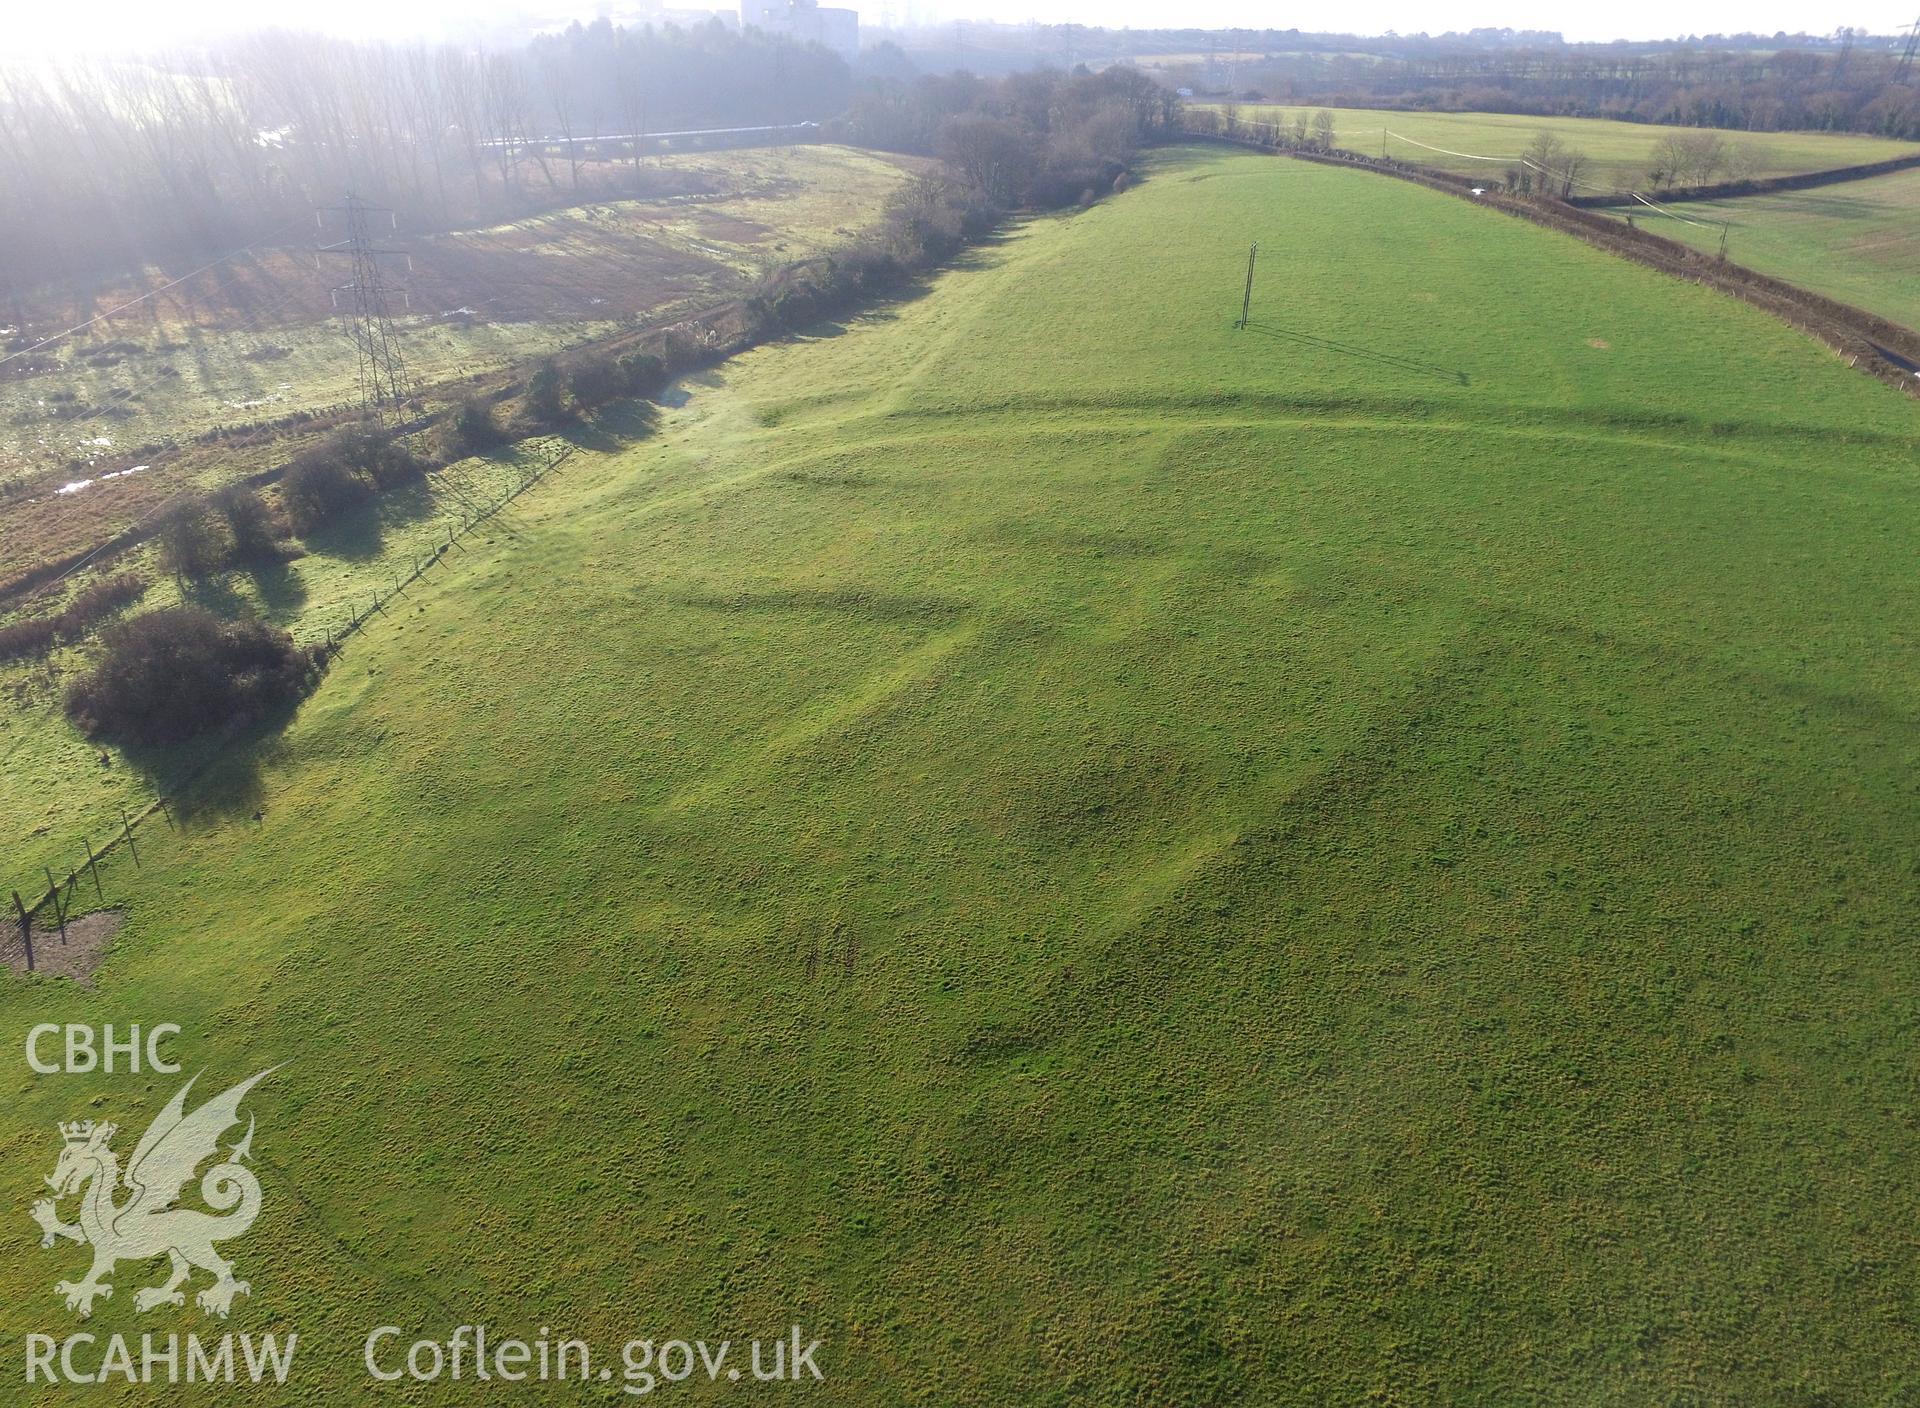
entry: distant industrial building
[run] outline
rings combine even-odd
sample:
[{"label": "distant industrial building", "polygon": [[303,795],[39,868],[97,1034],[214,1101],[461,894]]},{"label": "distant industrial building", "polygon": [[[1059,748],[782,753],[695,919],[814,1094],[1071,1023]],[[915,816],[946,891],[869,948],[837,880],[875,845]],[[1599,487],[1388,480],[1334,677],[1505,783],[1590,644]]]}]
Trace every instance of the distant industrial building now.
[{"label": "distant industrial building", "polygon": [[663,0],[641,0],[635,8],[613,10],[608,15],[615,23],[639,25],[669,25],[684,29],[693,29],[717,21],[729,28],[738,28],[739,20],[734,10],[716,10],[678,7]]},{"label": "distant industrial building", "polygon": [[788,36],[799,42],[817,43],[849,59],[856,55],[859,45],[859,21],[857,12],[850,9],[821,7],[816,0],[741,0],[740,21],[743,28],[757,28],[769,33]]}]

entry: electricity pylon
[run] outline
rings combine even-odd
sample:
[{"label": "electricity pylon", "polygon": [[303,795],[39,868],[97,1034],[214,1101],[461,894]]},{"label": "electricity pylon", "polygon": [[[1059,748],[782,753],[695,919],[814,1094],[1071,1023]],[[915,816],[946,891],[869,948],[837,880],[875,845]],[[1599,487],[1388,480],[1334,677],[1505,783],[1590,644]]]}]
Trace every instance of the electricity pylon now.
[{"label": "electricity pylon", "polygon": [[[349,192],[342,205],[317,212],[316,219],[324,230],[324,212],[344,215],[347,239],[318,247],[320,253],[348,254],[352,264],[352,282],[331,289],[334,307],[341,307],[341,294],[350,294],[350,330],[357,347],[360,396],[363,410],[380,418],[405,402],[409,389],[407,374],[387,305],[387,288],[380,262],[383,257],[406,258],[408,273],[413,268],[407,251],[374,246],[366,231],[369,213],[387,213],[391,226],[398,228],[391,209],[370,205]],[[396,290],[410,307],[405,288]]]},{"label": "electricity pylon", "polygon": [[1916,20],[1909,32],[1903,51],[1894,71],[1892,81],[1896,83],[1904,83],[1913,71],[1917,52],[1920,53],[1920,20]]}]

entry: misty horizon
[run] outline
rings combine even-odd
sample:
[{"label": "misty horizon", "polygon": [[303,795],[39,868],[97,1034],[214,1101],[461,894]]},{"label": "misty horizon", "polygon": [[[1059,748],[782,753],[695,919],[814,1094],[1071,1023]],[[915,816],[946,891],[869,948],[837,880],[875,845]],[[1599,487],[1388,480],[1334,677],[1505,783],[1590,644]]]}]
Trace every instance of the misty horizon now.
[{"label": "misty horizon", "polygon": [[[1225,0],[1182,9],[1177,20],[1160,7],[1137,3],[1095,6],[1064,0],[971,3],[962,8],[948,0],[887,0],[843,6],[858,13],[866,43],[879,33],[905,34],[950,26],[962,37],[968,25],[1181,33],[1349,35],[1361,40],[1503,31],[1559,35],[1568,44],[1673,43],[1716,37],[1827,39],[1843,27],[1882,39],[1906,33],[1914,22],[1905,5],[1882,0],[1818,17],[1803,4],[1740,6],[1709,0],[1678,6],[1633,5],[1594,13],[1605,20],[1591,23],[1582,12],[1553,13],[1538,6],[1507,3],[1426,6],[1387,0],[1348,9],[1349,24],[1277,23],[1259,7]],[[91,6],[21,13],[0,34],[0,58],[54,59],[196,47],[262,29],[306,30],[341,38],[395,42],[509,43],[605,18],[618,25],[698,23],[702,13],[738,17],[737,5],[598,5],[550,10],[515,4],[482,9],[440,0],[399,8],[361,0],[302,15],[296,23],[262,23],[257,8],[228,0],[213,0],[162,10],[121,0]]]}]

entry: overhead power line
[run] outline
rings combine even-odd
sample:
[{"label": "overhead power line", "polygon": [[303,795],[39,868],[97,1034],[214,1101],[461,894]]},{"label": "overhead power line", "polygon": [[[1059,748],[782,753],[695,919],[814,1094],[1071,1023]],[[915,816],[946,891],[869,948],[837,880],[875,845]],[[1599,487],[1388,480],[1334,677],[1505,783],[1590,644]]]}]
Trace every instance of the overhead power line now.
[{"label": "overhead power line", "polygon": [[1665,216],[1699,228],[1714,228],[1706,223],[1690,219],[1655,203],[1642,196],[1637,192],[1630,192],[1634,199],[1646,206]]},{"label": "overhead power line", "polygon": [[1491,156],[1465,153],[1441,148],[1424,143],[1387,129],[1390,136],[1414,146],[1439,153],[1464,159],[1499,162],[1525,161],[1525,156]]},{"label": "overhead power line", "polygon": [[281,235],[294,229],[300,222],[296,219],[250,244],[223,255],[187,273],[166,282],[83,322],[29,346],[0,357],[0,365],[35,352],[111,318],[217,266],[251,252]]}]

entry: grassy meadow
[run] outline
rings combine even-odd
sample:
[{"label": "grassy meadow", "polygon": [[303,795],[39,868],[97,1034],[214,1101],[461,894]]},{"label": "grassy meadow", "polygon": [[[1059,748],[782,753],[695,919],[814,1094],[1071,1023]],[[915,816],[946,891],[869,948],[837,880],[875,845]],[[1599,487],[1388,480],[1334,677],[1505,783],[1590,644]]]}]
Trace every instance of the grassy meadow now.
[{"label": "grassy meadow", "polygon": [[[1162,155],[1137,188],[1074,216],[1028,222],[900,303],[751,353],[691,383],[645,439],[614,420],[351,648],[286,730],[221,765],[178,831],[154,824],[105,877],[128,922],[94,989],[10,976],[0,987],[0,1038],[15,1051],[32,1022],[175,1022],[205,1088],[286,1061],[250,1099],[267,1212],[231,1253],[253,1286],[230,1325],[301,1333],[300,1387],[256,1402],[463,1401],[365,1383],[359,1345],[371,1326],[579,1334],[610,1359],[627,1336],[818,1335],[824,1402],[852,1404],[1899,1403],[1920,1394],[1915,904],[1920,618],[1914,405],[1749,307],[1435,192],[1365,174],[1214,148]],[[24,1215],[73,1117],[118,1120],[125,1148],[174,1090],[167,1078],[29,1077],[15,1065],[0,1151],[20,1234],[0,1242],[0,1310],[19,1331],[74,1329],[51,1289],[85,1257],[37,1249]],[[204,1329],[193,1314],[133,1315],[131,1266],[87,1329]],[[1252,327],[1235,331],[1247,242],[1263,249]],[[579,1386],[525,1387],[529,1402],[579,1402]]]},{"label": "grassy meadow", "polygon": [[[1697,136],[1704,129],[1597,119],[1490,113],[1435,113],[1333,108],[1338,146],[1376,155],[1381,151],[1383,128],[1411,141],[1388,137],[1385,150],[1391,157],[1470,175],[1498,176],[1506,162],[1517,158],[1541,131],[1549,131],[1590,158],[1591,165],[1583,179],[1624,189],[1644,184],[1657,144],[1667,136]],[[1721,131],[1729,146],[1748,155],[1752,177],[1765,178],[1873,162],[1916,153],[1916,144],[1848,133],[1752,132]],[[1244,102],[1236,107],[1242,121],[1290,124],[1303,113],[1310,123],[1318,108]],[[1201,105],[1221,112],[1224,104]]]},{"label": "grassy meadow", "polygon": [[1727,228],[1729,257],[1740,263],[1867,310],[1911,328],[1920,328],[1920,169],[1813,189],[1724,200],[1678,203],[1667,207],[1682,219],[1666,219],[1648,212],[1647,228],[1711,251],[1718,249],[1723,225]]}]

